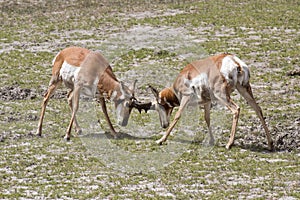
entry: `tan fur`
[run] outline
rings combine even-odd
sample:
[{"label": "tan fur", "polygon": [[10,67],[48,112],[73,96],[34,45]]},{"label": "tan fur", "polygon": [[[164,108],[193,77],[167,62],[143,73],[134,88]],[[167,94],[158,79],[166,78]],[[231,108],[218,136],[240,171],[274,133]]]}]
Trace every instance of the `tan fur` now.
[{"label": "tan fur", "polygon": [[[79,104],[78,106],[80,92],[81,92],[83,88],[86,95],[94,95],[97,89],[100,94],[99,98],[105,118],[108,123],[112,135],[116,138],[116,133],[113,127],[107,112],[105,101],[105,97],[110,98],[111,94],[116,90],[116,96],[114,100],[116,108],[120,103],[119,98],[122,96],[131,104],[131,96],[134,94],[132,90],[127,87],[122,85],[117,79],[113,72],[111,67],[108,62],[101,53],[91,51],[87,49],[79,47],[69,47],[58,53],[53,62],[52,75],[47,92],[45,93],[38,127],[37,134],[41,136],[42,130],[42,125],[47,104],[51,96],[64,80],[60,73],[64,62],[68,63],[69,67],[65,67],[70,71],[71,75],[68,77],[68,81],[64,84],[72,90],[68,94],[68,102],[72,113],[72,117],[65,138],[70,140],[70,131],[74,120],[76,132],[80,132],[81,130],[75,117]],[[122,117],[122,124],[127,124],[127,122],[131,109],[126,107],[125,111],[121,109]],[[72,71],[74,67],[78,67],[79,69],[77,74]],[[69,71],[65,72],[68,76]],[[126,96],[121,92],[125,92]],[[125,109],[125,106],[120,107]]]},{"label": "tan fur", "polygon": [[90,52],[90,50],[84,48],[78,47],[68,47],[63,50],[56,56],[52,70],[52,72],[53,76],[58,77],[59,77],[60,74],[59,73],[63,63],[65,61],[71,65],[79,67],[80,65],[86,57]]},{"label": "tan fur", "polygon": [[[179,102],[179,108],[172,122],[163,137],[156,142],[160,144],[167,140],[167,138],[176,124],[180,117],[182,112],[191,99],[190,93],[191,89],[185,83],[185,79],[191,80],[201,74],[205,74],[208,79],[209,86],[198,87],[200,88],[204,88],[201,92],[201,98],[199,101],[199,105],[204,105],[205,117],[211,139],[210,144],[214,141],[210,125],[210,111],[212,100],[214,100],[221,104],[226,106],[233,114],[233,118],[231,135],[226,148],[230,148],[233,143],[240,111],[239,106],[232,101],[230,95],[236,88],[256,112],[265,130],[268,142],[269,149],[273,148],[272,140],[264,119],[261,109],[255,101],[249,81],[249,77],[246,77],[242,67],[237,61],[233,59],[233,55],[226,53],[212,56],[192,62],[183,68],[175,80],[173,84],[172,88],[167,88],[161,91],[159,100],[163,102],[165,98],[169,103],[164,105],[166,116],[170,117],[173,109]],[[235,65],[231,65],[227,68],[225,68],[226,72],[230,73],[229,76],[237,76],[231,80],[241,80],[241,83],[237,81],[236,82],[232,81],[232,82],[227,81],[221,71],[223,60],[225,57],[232,60]],[[246,70],[248,66],[244,66]],[[164,121],[161,117],[160,121]],[[248,68],[246,73],[249,73]],[[162,124],[163,128],[166,125]],[[168,123],[169,119],[167,119]]]}]

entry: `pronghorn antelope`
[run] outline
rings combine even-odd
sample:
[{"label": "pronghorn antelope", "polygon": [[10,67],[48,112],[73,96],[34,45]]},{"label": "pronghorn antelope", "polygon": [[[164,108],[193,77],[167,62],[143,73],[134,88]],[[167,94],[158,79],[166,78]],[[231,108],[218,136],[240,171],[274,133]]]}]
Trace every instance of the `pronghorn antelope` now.
[{"label": "pronghorn antelope", "polygon": [[[156,143],[161,144],[166,141],[172,130],[180,118],[182,112],[188,104],[204,105],[205,119],[210,137],[210,144],[215,143],[210,124],[210,111],[213,100],[225,106],[233,113],[232,127],[229,141],[226,146],[227,150],[231,147],[234,141],[240,110],[239,106],[231,99],[230,94],[236,89],[246,100],[255,111],[259,118],[265,131],[268,143],[268,147],[271,151],[273,148],[272,140],[260,107],[255,101],[249,81],[250,77],[250,72],[247,65],[237,57],[233,55],[224,53],[219,55],[212,56],[201,60],[195,61],[187,65],[180,73],[177,77],[172,87],[166,88],[159,92],[154,88],[150,86],[150,87],[156,98],[156,99],[152,104],[150,109],[155,109],[159,114],[161,125],[164,128],[168,127],[166,132]],[[179,108],[172,122],[169,127],[170,118],[173,108],[179,106]]]},{"label": "pronghorn antelope", "polygon": [[68,141],[70,138],[70,134],[73,122],[75,123],[75,129],[79,134],[81,131],[75,116],[79,106],[79,100],[80,94],[92,97],[96,95],[97,89],[99,94],[99,100],[107,122],[110,128],[111,133],[115,138],[117,135],[108,115],[105,100],[105,98],[109,99],[114,102],[117,115],[118,123],[123,126],[126,126],[133,106],[133,102],[135,101],[134,92],[135,82],[130,89],[117,79],[113,72],[111,67],[106,59],[98,52],[94,52],[84,48],[78,47],[70,47],[63,50],[57,54],[53,61],[52,76],[47,91],[44,96],[40,118],[37,131],[37,135],[42,135],[42,125],[47,104],[50,98],[58,87],[62,82],[71,90],[68,94],[68,103],[72,112],[72,116],[65,137]]}]

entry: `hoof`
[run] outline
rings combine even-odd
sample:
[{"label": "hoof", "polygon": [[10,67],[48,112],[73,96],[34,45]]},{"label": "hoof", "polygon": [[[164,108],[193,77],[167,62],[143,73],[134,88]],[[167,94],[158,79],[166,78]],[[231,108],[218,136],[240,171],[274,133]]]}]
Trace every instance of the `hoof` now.
[{"label": "hoof", "polygon": [[271,151],[275,151],[275,149],[273,143],[273,142],[269,144],[268,145],[268,150]]},{"label": "hoof", "polygon": [[231,147],[234,145],[234,141],[232,142],[229,141],[226,146],[226,150],[227,148],[228,150],[232,148]]},{"label": "hoof", "polygon": [[70,137],[66,136],[65,135],[64,140],[68,142],[69,140],[70,142]]},{"label": "hoof", "polygon": [[226,150],[227,148],[229,150],[231,147],[230,143],[229,145],[228,143],[226,146]]},{"label": "hoof", "polygon": [[164,141],[161,139],[157,140],[156,139],[156,144],[161,145],[162,145]]},{"label": "hoof", "polygon": [[120,135],[116,133],[111,133],[111,135],[113,139],[117,139],[120,138]]},{"label": "hoof", "polygon": [[39,131],[37,131],[35,135],[41,137],[42,133]]}]

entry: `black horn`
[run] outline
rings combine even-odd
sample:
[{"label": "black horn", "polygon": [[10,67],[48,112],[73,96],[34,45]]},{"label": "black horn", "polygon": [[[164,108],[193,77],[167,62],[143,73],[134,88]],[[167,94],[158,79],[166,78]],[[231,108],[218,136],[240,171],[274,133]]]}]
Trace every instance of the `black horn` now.
[{"label": "black horn", "polygon": [[132,102],[132,107],[136,108],[141,114],[142,110],[144,110],[147,114],[148,109],[149,111],[150,109],[152,105],[152,104],[151,102],[145,103],[140,102],[136,100]]}]

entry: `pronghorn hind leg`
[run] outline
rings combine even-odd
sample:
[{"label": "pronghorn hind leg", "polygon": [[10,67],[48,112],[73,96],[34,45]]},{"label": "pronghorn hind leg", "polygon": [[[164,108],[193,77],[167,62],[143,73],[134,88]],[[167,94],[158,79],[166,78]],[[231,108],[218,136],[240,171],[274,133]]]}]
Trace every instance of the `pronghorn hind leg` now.
[{"label": "pronghorn hind leg", "polygon": [[261,108],[256,102],[253,95],[252,90],[250,85],[248,84],[249,85],[245,86],[238,85],[237,88],[239,92],[246,100],[249,104],[255,111],[261,122],[265,131],[266,137],[267,137],[268,145],[269,150],[273,150],[274,148],[273,143],[269,130],[267,126],[264,118],[263,115]]},{"label": "pronghorn hind leg", "polygon": [[[73,95],[73,90],[72,90],[68,93],[67,98],[68,96],[68,104],[70,108],[72,114],[73,112],[73,99],[72,101]],[[77,134],[81,134],[82,132],[82,130],[78,123],[76,116],[74,118],[75,130]]]},{"label": "pronghorn hind leg", "polygon": [[229,95],[223,95],[222,97],[220,96],[216,96],[218,100],[221,104],[226,106],[232,113],[233,114],[232,127],[229,140],[226,146],[227,149],[230,149],[234,142],[234,139],[238,122],[238,121],[240,110],[239,106],[235,103],[232,100]]},{"label": "pronghorn hind leg", "polygon": [[46,107],[48,103],[50,98],[54,93],[57,88],[58,88],[61,83],[61,81],[57,81],[59,82],[54,82],[51,84],[49,86],[45,94],[44,93],[44,98],[42,103],[42,107],[39,121],[38,126],[38,128],[36,134],[39,136],[43,135],[42,134],[42,126],[44,118]]},{"label": "pronghorn hind leg", "polygon": [[228,142],[226,146],[227,149],[230,149],[234,142],[234,139],[235,135],[238,122],[238,121],[240,110],[239,106],[236,104],[231,100],[230,99],[230,103],[229,101],[226,106],[230,109],[233,114],[232,128],[231,131],[230,137]]}]

